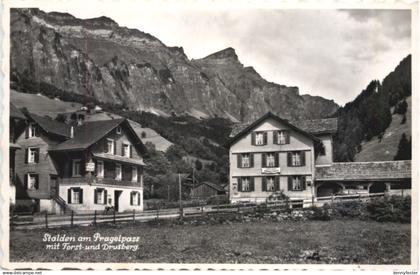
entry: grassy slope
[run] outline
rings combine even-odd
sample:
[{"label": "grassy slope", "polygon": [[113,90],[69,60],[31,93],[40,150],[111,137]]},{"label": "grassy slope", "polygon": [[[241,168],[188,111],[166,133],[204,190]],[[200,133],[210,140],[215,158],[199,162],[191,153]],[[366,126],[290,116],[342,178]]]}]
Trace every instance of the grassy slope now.
[{"label": "grassy slope", "polygon": [[[191,226],[193,225],[162,225],[154,226],[146,224],[136,225],[127,225],[121,224],[116,227],[109,225],[98,227],[90,227],[67,229],[58,229],[22,231],[12,231],[10,238],[10,261],[63,262],[136,262],[179,263],[264,263],[283,264],[290,263],[379,264],[410,264],[410,224],[379,223],[370,221],[350,220],[334,220],[327,222],[316,221],[294,222],[256,222]],[[70,236],[92,236],[96,231],[105,236],[140,236],[139,250],[132,252],[122,250],[118,251],[63,251],[45,250],[45,244],[41,241],[44,233],[57,234],[66,234]],[[320,256],[319,260],[302,257],[308,250],[318,252]]]},{"label": "grassy slope", "polygon": [[402,133],[406,133],[409,138],[411,135],[411,116],[412,118],[411,109],[411,97],[407,98],[408,107],[406,116],[407,120],[405,124],[400,123],[403,117],[402,115],[396,114],[392,114],[392,121],[390,125],[387,129],[384,134],[381,143],[377,137],[372,138],[370,141],[362,143],[362,152],[355,154],[355,161],[382,161],[393,160],[393,159],[397,152],[399,143]]}]

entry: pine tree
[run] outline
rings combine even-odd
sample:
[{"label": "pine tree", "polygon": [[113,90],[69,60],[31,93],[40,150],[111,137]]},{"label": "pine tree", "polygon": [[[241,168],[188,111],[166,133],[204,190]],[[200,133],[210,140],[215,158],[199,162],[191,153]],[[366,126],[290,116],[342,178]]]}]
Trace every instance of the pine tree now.
[{"label": "pine tree", "polygon": [[403,133],[400,140],[398,147],[398,151],[395,157],[394,156],[394,160],[411,160],[411,138],[410,141],[409,141],[406,136],[405,133]]}]

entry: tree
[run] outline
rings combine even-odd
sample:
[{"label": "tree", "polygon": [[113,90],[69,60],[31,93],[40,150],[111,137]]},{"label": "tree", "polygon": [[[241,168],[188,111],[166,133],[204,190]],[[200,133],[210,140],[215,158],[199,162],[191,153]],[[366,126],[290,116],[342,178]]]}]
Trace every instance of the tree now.
[{"label": "tree", "polygon": [[406,133],[403,133],[400,140],[398,147],[398,151],[395,157],[394,156],[394,160],[411,160],[411,138],[409,141],[407,138],[405,134]]},{"label": "tree", "polygon": [[177,161],[181,159],[185,156],[187,155],[187,154],[183,148],[179,145],[175,144],[173,144],[167,149],[166,154],[166,156],[168,160],[172,162]]},{"label": "tree", "polygon": [[203,167],[203,165],[199,159],[196,159],[195,163],[195,167],[199,172]]}]

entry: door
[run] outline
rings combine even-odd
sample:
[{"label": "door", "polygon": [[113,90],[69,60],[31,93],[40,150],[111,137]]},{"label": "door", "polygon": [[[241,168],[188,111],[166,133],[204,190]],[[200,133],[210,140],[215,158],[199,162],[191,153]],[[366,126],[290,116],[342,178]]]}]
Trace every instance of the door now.
[{"label": "door", "polygon": [[122,191],[118,190],[115,190],[114,193],[114,207],[116,212],[117,212],[121,211],[119,209],[120,198]]}]

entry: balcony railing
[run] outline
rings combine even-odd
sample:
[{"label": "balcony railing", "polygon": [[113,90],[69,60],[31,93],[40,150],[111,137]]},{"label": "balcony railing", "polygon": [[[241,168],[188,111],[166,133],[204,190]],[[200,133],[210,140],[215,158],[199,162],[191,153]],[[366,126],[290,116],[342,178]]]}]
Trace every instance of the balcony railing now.
[{"label": "balcony railing", "polygon": [[62,184],[82,185],[87,183],[92,185],[99,184],[107,185],[120,186],[131,186],[142,187],[142,186],[141,182],[133,182],[130,180],[118,180],[111,178],[105,178],[89,177],[91,178],[85,177],[73,177],[69,178],[63,178],[58,181]]}]

